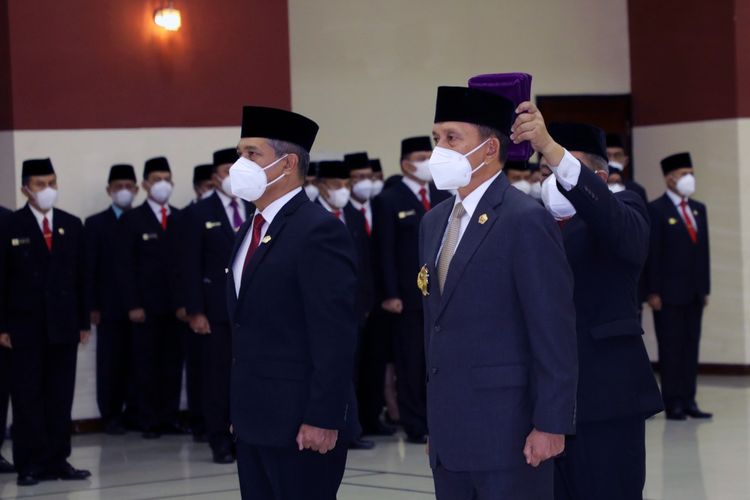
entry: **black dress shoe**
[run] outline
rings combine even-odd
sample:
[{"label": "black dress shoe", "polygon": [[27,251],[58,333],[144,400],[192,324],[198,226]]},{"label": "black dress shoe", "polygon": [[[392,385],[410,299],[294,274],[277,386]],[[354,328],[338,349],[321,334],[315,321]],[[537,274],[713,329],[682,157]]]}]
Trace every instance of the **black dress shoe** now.
[{"label": "black dress shoe", "polygon": [[427,436],[425,435],[408,435],[406,439],[407,442],[413,444],[427,444],[428,440]]},{"label": "black dress shoe", "polygon": [[17,486],[31,486],[36,485],[42,480],[38,475],[30,473],[26,473],[24,474],[19,474],[17,478]]},{"label": "black dress shoe", "polygon": [[15,467],[10,463],[3,457],[0,454],[0,474],[13,473],[17,472],[16,471]]},{"label": "black dress shoe", "polygon": [[142,433],[142,438],[145,439],[149,440],[158,439],[161,437],[161,433],[158,432],[154,430],[147,430]]},{"label": "black dress shoe", "polygon": [[349,450],[370,450],[375,447],[375,443],[373,441],[365,440],[360,438],[352,440],[349,444]]},{"label": "black dress shoe", "polygon": [[163,434],[172,435],[185,435],[190,433],[190,430],[186,427],[178,423],[173,423],[171,424],[166,424],[161,426],[160,430]]},{"label": "black dress shoe", "polygon": [[699,409],[697,405],[692,405],[683,412],[688,416],[695,419],[709,419],[713,418],[713,413],[704,412]]},{"label": "black dress shoe", "polygon": [[81,470],[74,468],[70,463],[66,462],[58,467],[49,470],[40,477],[43,480],[55,480],[57,479],[66,481],[85,480],[89,478],[92,474],[87,470]]},{"label": "black dress shoe", "polygon": [[683,421],[687,419],[687,416],[685,412],[682,408],[674,408],[666,410],[666,418],[669,420],[679,421]]},{"label": "black dress shoe", "polygon": [[231,464],[235,462],[235,458],[232,452],[228,450],[217,450],[213,452],[213,462],[217,464]]}]

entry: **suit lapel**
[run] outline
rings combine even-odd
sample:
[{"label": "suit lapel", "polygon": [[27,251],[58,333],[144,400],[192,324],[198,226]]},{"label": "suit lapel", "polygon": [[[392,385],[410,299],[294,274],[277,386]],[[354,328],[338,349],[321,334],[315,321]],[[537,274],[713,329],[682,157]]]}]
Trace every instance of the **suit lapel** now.
[{"label": "suit lapel", "polygon": [[451,213],[454,205],[445,204],[443,207],[433,209],[435,212],[435,225],[430,228],[426,228],[425,235],[426,240],[424,252],[427,262],[421,263],[428,268],[429,276],[429,294],[428,299],[431,305],[432,310],[437,311],[440,304],[441,298],[436,262],[438,253],[446,228]]},{"label": "suit lapel", "polygon": [[232,223],[228,217],[222,200],[216,192],[210,198],[213,205],[214,218],[220,221],[222,226],[222,230],[229,239],[230,241],[234,241],[236,234],[233,228]]},{"label": "suit lapel", "polygon": [[496,209],[502,202],[505,192],[509,185],[504,175],[501,174],[490,186],[478,204],[474,212],[466,230],[458,245],[450,264],[438,313],[436,317],[444,310],[458,284],[466,266],[496,222],[498,217]]},{"label": "suit lapel", "polygon": [[27,203],[24,209],[26,221],[25,224],[28,226],[31,242],[36,251],[40,253],[40,255],[51,255],[47,248],[42,231],[33,212]]},{"label": "suit lapel", "polygon": [[416,211],[419,215],[420,219],[424,216],[425,212],[424,207],[421,202],[409,187],[403,182],[399,182],[394,188],[399,190],[401,197],[411,205]]}]

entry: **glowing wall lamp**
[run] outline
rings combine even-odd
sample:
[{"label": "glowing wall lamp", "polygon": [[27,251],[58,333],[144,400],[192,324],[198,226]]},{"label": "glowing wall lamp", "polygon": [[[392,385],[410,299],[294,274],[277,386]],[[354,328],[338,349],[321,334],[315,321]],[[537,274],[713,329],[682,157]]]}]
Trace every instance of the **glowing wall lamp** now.
[{"label": "glowing wall lamp", "polygon": [[181,26],[181,15],[179,10],[174,7],[172,1],[170,0],[166,6],[163,6],[155,10],[154,17],[154,21],[157,26],[169,31],[178,31]]}]

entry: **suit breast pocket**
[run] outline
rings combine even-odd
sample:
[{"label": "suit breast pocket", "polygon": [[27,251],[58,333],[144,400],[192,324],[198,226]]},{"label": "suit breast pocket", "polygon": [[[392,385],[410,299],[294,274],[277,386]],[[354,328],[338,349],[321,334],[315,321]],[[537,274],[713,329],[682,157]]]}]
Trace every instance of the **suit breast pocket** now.
[{"label": "suit breast pocket", "polygon": [[639,336],[643,335],[643,330],[637,320],[633,319],[624,319],[606,323],[590,328],[590,335],[596,340],[615,337],[628,336]]}]

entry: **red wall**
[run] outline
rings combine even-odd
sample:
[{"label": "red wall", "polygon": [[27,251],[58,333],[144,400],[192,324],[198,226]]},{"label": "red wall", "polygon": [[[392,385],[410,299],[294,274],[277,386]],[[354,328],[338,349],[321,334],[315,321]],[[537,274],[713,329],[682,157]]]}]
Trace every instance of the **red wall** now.
[{"label": "red wall", "polygon": [[[722,0],[713,2],[702,0],[629,0],[629,11],[631,66],[631,80],[635,125],[647,125],[750,116],[750,86],[738,87],[737,45],[735,21],[735,2]],[[749,78],[750,66],[743,70]],[[748,58],[746,50],[740,57]],[[746,40],[741,41],[747,47],[750,43]]]},{"label": "red wall", "polygon": [[[153,24],[153,13],[160,0],[53,0],[1,1],[7,5],[12,89],[12,115],[10,129],[54,129],[217,126],[239,125],[242,105],[251,103],[289,108],[291,103],[287,1],[281,0],[174,0],[174,6],[181,11],[183,24],[179,32],[166,32]],[[4,28],[0,13],[0,32]],[[0,62],[0,80],[4,72]],[[0,55],[3,47],[0,36]]]}]

